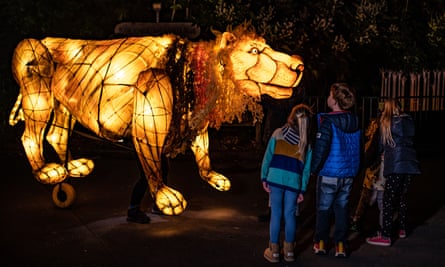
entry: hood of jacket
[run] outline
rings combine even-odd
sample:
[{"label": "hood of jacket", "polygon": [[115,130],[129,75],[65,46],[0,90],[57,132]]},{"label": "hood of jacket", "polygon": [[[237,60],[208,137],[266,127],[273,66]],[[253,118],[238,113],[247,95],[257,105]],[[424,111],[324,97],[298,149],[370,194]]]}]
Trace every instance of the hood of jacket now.
[{"label": "hood of jacket", "polygon": [[320,120],[328,120],[333,124],[339,129],[345,132],[354,132],[358,130],[359,130],[359,121],[358,116],[347,111],[343,111],[339,112],[332,112],[321,114]]}]

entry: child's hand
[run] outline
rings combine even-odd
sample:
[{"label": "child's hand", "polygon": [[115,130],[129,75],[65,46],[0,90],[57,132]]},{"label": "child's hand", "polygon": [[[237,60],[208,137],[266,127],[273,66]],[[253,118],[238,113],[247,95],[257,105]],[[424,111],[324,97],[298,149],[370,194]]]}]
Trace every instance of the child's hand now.
[{"label": "child's hand", "polygon": [[304,195],[300,193],[297,198],[297,204],[298,204],[304,201]]},{"label": "child's hand", "polygon": [[263,181],[262,183],[263,187],[263,188],[266,192],[270,193],[270,189],[267,183]]}]

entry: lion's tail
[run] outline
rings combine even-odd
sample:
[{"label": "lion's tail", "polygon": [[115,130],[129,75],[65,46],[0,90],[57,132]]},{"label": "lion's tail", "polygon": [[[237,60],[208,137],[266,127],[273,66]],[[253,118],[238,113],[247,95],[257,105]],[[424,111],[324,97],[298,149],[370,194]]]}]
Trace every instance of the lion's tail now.
[{"label": "lion's tail", "polygon": [[22,108],[21,107],[22,96],[21,92],[18,96],[16,101],[10,113],[9,118],[9,124],[12,126],[16,125],[19,121],[25,121],[24,116]]}]

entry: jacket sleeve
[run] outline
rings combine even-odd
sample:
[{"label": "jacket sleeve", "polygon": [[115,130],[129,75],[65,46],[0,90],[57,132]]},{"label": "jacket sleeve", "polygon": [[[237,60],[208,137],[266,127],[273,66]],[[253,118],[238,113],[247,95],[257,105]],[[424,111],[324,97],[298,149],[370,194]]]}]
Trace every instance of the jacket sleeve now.
[{"label": "jacket sleeve", "polygon": [[311,168],[312,152],[311,148],[309,147],[307,152],[306,155],[305,163],[302,176],[301,191],[303,193],[305,193],[307,189],[307,187],[310,177],[311,173],[310,170]]},{"label": "jacket sleeve", "polygon": [[317,133],[313,150],[311,164],[311,173],[318,175],[324,164],[329,154],[330,149],[332,140],[331,141],[332,136],[332,132],[331,121],[325,118],[323,118],[319,124],[319,128]]},{"label": "jacket sleeve", "polygon": [[261,171],[261,181],[265,181],[267,180],[270,164],[270,163],[272,159],[275,147],[275,143],[276,143],[274,136],[272,136],[269,140],[268,144],[265,151],[262,162]]}]

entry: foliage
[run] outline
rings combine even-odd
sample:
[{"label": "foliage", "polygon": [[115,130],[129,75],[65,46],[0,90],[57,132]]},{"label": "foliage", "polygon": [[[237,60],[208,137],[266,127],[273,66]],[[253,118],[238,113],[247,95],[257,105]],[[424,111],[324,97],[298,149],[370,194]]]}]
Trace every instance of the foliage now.
[{"label": "foliage", "polygon": [[306,66],[305,81],[311,92],[325,90],[332,81],[344,80],[351,82],[364,94],[375,95],[380,88],[380,69],[401,70],[407,72],[417,72],[425,69],[444,68],[444,54],[443,50],[445,22],[444,1],[372,0],[361,0],[349,1],[339,0],[317,1],[294,1],[290,0],[272,1],[236,1],[206,0],[207,6],[214,7],[214,16],[194,17],[199,25],[211,25],[222,28],[226,25],[240,23],[244,20],[249,20],[266,39],[271,46],[303,56]]},{"label": "foliage", "polygon": [[[356,86],[359,92],[365,95],[376,95],[380,87],[380,69],[401,70],[407,72],[415,72],[427,69],[444,69],[445,59],[445,0],[412,1],[406,0],[299,0],[268,0],[264,1],[250,0],[160,0],[162,7],[160,14],[160,21],[189,21],[201,26],[201,39],[213,39],[212,29],[222,31],[230,27],[249,21],[273,48],[289,53],[301,55],[304,59],[306,67],[304,85],[311,94],[324,94],[330,83],[339,80],[346,80]],[[10,65],[13,48],[21,39],[30,37],[61,36],[75,38],[106,38],[112,36],[115,24],[124,21],[155,22],[155,13],[152,7],[154,1],[138,0],[129,1],[121,0],[14,0],[0,3],[0,16],[2,20],[1,37],[0,69],[3,79],[11,80]],[[9,91],[2,88],[2,101],[9,101],[1,107],[10,107],[18,91],[11,85]],[[14,84],[13,81],[2,81],[2,84]]]}]

